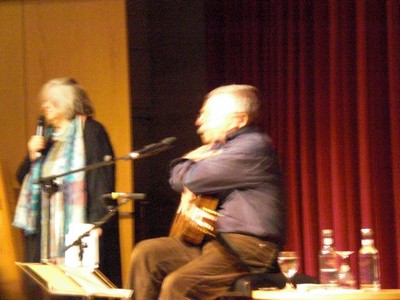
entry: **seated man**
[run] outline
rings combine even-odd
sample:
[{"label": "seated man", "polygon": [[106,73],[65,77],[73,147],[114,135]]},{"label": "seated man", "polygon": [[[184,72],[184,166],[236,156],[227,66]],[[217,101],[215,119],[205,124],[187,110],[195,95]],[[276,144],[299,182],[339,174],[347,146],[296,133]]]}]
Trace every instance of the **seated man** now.
[{"label": "seated man", "polygon": [[[273,269],[277,253],[285,243],[286,211],[282,180],[278,160],[269,137],[257,130],[256,123],[258,115],[259,101],[258,91],[255,87],[247,85],[227,85],[215,89],[206,96],[196,123],[203,145],[172,162],[170,181],[172,188],[182,194],[180,212],[195,223],[206,236],[198,243],[189,241],[175,233],[170,236],[146,240],[137,244],[132,252],[129,281],[129,288],[133,289],[135,299],[143,300],[160,299],[214,299],[223,294],[239,276],[253,272],[265,272]],[[215,212],[208,209],[200,209],[196,205],[198,195],[218,198],[218,205]]]}]

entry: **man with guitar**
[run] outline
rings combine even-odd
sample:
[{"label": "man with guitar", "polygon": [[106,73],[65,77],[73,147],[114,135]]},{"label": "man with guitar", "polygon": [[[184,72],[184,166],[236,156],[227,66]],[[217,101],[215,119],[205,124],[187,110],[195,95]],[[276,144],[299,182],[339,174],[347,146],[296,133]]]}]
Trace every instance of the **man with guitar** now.
[{"label": "man with guitar", "polygon": [[227,85],[215,89],[206,96],[196,123],[203,145],[172,162],[170,181],[171,187],[183,196],[169,236],[142,241],[135,246],[131,259],[129,287],[133,289],[135,299],[140,300],[160,299],[164,300],[191,299],[215,299],[229,289],[237,277],[252,272],[265,272],[274,269],[277,252],[281,249],[285,241],[286,219],[286,207],[279,164],[270,139],[267,135],[258,131],[256,127],[259,105],[259,93],[255,87],[248,85]]}]

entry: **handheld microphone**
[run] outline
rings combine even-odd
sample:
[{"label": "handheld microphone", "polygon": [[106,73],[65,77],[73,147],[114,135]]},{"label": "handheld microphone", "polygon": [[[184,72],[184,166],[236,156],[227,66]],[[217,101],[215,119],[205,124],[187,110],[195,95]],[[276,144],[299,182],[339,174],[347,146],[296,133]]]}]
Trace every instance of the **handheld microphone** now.
[{"label": "handheld microphone", "polygon": [[[41,136],[44,137],[44,126],[45,120],[44,116],[40,116],[37,121],[36,134],[37,136]],[[41,151],[40,151],[36,153],[37,158],[41,157],[42,153]]]},{"label": "handheld microphone", "polygon": [[38,136],[44,136],[44,126],[45,120],[44,116],[40,116],[37,121],[36,134]]},{"label": "handheld microphone", "polygon": [[117,192],[113,192],[111,193],[103,194],[102,196],[103,198],[112,199],[125,198],[141,200],[146,198],[146,195],[142,193],[129,193]]},{"label": "handheld microphone", "polygon": [[153,155],[158,153],[159,152],[166,150],[172,147],[172,143],[176,141],[176,137],[169,137],[164,139],[158,143],[156,143],[148,145],[141,149],[137,151],[135,151],[127,155],[126,159],[135,159],[141,157]]}]

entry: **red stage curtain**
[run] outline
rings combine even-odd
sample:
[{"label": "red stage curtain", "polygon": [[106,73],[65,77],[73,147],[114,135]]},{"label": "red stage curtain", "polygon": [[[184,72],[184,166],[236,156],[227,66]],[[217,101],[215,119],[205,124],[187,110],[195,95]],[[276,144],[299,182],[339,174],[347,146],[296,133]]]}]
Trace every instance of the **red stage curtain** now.
[{"label": "red stage curtain", "polygon": [[[246,83],[258,86],[264,95],[262,126],[275,140],[285,174],[288,194],[289,218],[288,241],[286,249],[295,249],[302,254],[302,271],[318,277],[318,251],[320,247],[320,231],[325,228],[334,229],[337,250],[358,250],[360,246],[360,228],[371,228],[375,231],[377,247],[381,254],[382,288],[400,288],[400,40],[400,0],[340,0],[295,1],[291,0],[251,1],[221,1],[205,0],[207,39],[208,83],[210,89],[222,84]],[[357,274],[357,254],[351,256],[352,270]]]}]

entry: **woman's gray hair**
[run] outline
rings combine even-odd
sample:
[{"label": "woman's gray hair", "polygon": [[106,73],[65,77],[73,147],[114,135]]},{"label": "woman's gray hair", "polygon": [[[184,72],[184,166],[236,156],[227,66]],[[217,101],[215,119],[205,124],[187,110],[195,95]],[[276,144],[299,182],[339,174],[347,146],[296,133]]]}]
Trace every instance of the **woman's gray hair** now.
[{"label": "woman's gray hair", "polygon": [[57,99],[63,107],[65,111],[65,117],[68,119],[73,119],[77,115],[81,115],[92,116],[94,113],[94,109],[88,96],[86,91],[84,89],[75,79],[68,77],[62,78],[57,78],[49,80],[48,82],[44,84],[39,94],[39,100],[43,102],[46,100],[49,89],[55,88],[60,92],[61,98]]}]

